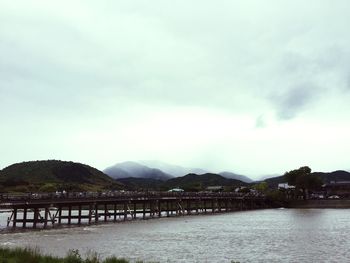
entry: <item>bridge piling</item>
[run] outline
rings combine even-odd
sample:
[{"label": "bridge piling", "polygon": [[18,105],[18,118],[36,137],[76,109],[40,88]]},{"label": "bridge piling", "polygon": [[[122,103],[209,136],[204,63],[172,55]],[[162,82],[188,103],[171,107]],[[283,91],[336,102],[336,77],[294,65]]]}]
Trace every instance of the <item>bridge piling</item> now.
[{"label": "bridge piling", "polygon": [[26,227],[27,215],[27,207],[24,207],[23,212],[23,218],[22,227],[25,228]]},{"label": "bridge piling", "polygon": [[38,208],[34,208],[33,226],[34,230],[37,226],[38,216],[39,211],[38,213]]},{"label": "bridge piling", "polygon": [[44,218],[44,228],[48,227],[47,226],[48,221],[49,209],[48,207],[45,207]]},{"label": "bridge piling", "polygon": [[17,208],[14,208],[13,213],[13,228],[16,228],[17,218]]},{"label": "bridge piling", "polygon": [[62,206],[59,206],[58,210],[59,208],[58,217],[58,224],[61,225],[62,221]]},{"label": "bridge piling", "polygon": [[80,204],[78,207],[78,225],[82,224],[81,223],[82,215],[82,207]]}]

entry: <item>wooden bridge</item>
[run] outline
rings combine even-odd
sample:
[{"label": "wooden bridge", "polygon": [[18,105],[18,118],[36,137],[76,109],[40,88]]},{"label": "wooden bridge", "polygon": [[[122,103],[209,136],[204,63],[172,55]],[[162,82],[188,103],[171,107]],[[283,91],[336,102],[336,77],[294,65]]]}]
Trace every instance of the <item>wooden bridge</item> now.
[{"label": "wooden bridge", "polygon": [[264,197],[258,196],[243,196],[236,193],[181,193],[154,192],[150,193],[143,193],[93,194],[80,193],[76,194],[60,194],[22,195],[18,196],[0,195],[0,209],[9,211],[10,215],[7,219],[7,228],[43,228],[54,227],[64,225],[70,225],[95,224],[101,222],[118,222],[130,220],[143,219],[201,214],[209,214],[266,208],[270,207],[269,203]]}]

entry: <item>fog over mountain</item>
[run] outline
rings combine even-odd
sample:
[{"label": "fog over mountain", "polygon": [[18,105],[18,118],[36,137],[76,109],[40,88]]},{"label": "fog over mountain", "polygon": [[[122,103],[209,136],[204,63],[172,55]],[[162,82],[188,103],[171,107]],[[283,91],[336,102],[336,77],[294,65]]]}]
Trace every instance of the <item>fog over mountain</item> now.
[{"label": "fog over mountain", "polygon": [[271,174],[259,176],[255,178],[255,181],[262,181],[269,178],[279,177],[285,174],[284,173],[284,172],[280,174]]},{"label": "fog over mountain", "polygon": [[[142,178],[148,178],[160,180],[166,180],[167,176],[174,177],[179,177],[184,176],[188,174],[195,174],[200,175],[205,174],[209,174],[209,172],[203,169],[199,168],[188,168],[177,165],[169,164],[161,161],[155,160],[144,160],[142,161],[134,162],[130,161],[117,164],[104,170],[105,173],[113,177],[118,179],[123,178],[133,177]],[[229,179],[233,179],[248,183],[252,182],[253,180],[246,176],[226,171],[217,174]]]},{"label": "fog over mountain", "polygon": [[189,173],[202,174],[208,173],[208,171],[200,168],[188,168],[177,165],[174,165],[166,163],[161,161],[153,160],[144,160],[138,162],[149,167],[158,169],[162,171],[175,177],[182,176],[189,174]]},{"label": "fog over mountain", "polygon": [[131,177],[136,178],[146,178],[151,179],[162,180],[164,181],[172,178],[172,176],[158,169],[150,168],[144,165],[138,164],[140,163],[134,162],[129,161],[127,162],[119,163],[105,169],[104,172],[105,173],[111,177],[115,179],[127,178]]},{"label": "fog over mountain", "polygon": [[253,180],[246,176],[237,174],[230,172],[221,172],[218,174],[226,178],[231,179],[239,180],[243,182],[249,183],[253,182]]}]

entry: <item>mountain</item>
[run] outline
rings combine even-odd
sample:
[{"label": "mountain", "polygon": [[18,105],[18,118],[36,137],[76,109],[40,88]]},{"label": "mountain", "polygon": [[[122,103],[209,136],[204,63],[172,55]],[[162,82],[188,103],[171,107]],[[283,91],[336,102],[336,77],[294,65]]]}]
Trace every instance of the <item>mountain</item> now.
[{"label": "mountain", "polygon": [[182,177],[173,178],[169,180],[164,183],[164,187],[168,189],[173,188],[179,187],[187,191],[192,191],[203,190],[209,186],[222,186],[235,187],[247,184],[238,180],[232,179],[228,179],[218,174],[207,173],[199,175],[195,174],[188,174]]},{"label": "mountain", "polygon": [[164,181],[154,179],[150,178],[139,178],[129,177],[131,178],[126,178],[118,179],[118,181],[125,185],[128,190],[146,191],[149,190],[163,190],[163,187]]},{"label": "mountain", "polygon": [[237,174],[230,172],[222,172],[218,174],[228,179],[232,179],[239,180],[243,182],[250,183],[254,181],[246,176]]},{"label": "mountain", "polygon": [[144,165],[140,164],[136,162],[132,162],[128,161],[128,162],[119,163],[113,166],[109,167],[104,170],[104,173],[115,179],[128,178],[132,177],[135,178],[143,178],[154,179],[158,180],[165,181],[172,178],[172,176],[158,169],[150,168]]},{"label": "mountain", "polygon": [[201,174],[208,173],[206,170],[198,168],[186,168],[178,165],[174,165],[159,161],[153,160],[144,160],[138,162],[142,164],[152,168],[158,169],[166,173],[175,177],[182,176],[191,173]]},{"label": "mountain", "polygon": [[269,187],[273,188],[277,188],[279,183],[285,183],[287,182],[284,176],[285,175],[279,176],[278,176],[270,178],[268,178],[262,181],[265,181],[268,185]]},{"label": "mountain", "polygon": [[329,183],[332,181],[350,181],[350,173],[346,171],[342,170],[336,170],[338,171],[328,172],[329,173],[321,172],[314,172],[313,174],[320,176],[320,177],[324,183]]},{"label": "mountain", "polygon": [[254,181],[263,181],[267,179],[281,176],[281,174],[268,174],[270,175],[266,175],[258,176],[260,177],[256,180]]},{"label": "mountain", "polygon": [[5,189],[15,190],[20,188],[24,191],[32,191],[45,190],[44,185],[54,191],[60,188],[66,188],[65,190],[75,191],[90,190],[113,189],[121,189],[122,185],[111,178],[102,172],[90,166],[79,163],[55,160],[47,160],[43,161],[34,161],[18,163],[9,166],[0,171],[0,180]]}]

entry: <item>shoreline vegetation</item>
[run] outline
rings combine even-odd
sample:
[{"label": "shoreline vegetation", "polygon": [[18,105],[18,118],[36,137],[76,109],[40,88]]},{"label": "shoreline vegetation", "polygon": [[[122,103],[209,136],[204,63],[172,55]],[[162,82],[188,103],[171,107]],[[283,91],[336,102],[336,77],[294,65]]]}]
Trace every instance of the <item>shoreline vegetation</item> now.
[{"label": "shoreline vegetation", "polygon": [[[42,254],[39,249],[27,248],[22,248],[18,247],[14,248],[0,247],[0,263],[62,263],[127,263],[132,262],[124,258],[118,258],[114,256],[103,259],[95,252],[91,252],[85,257],[81,256],[78,250],[70,250],[65,257],[59,257],[47,255]],[[142,261],[136,261],[136,263],[145,263]]]},{"label": "shoreline vegetation", "polygon": [[[108,257],[102,260],[100,256],[97,252],[89,252],[84,258],[79,252],[79,250],[69,250],[65,257],[58,257],[49,255],[45,255],[37,248],[24,248],[18,247],[14,248],[2,247],[0,245],[0,263],[129,263],[133,262],[138,263],[158,263],[156,262],[145,262],[141,260],[130,260],[123,258],[118,258],[114,256]],[[230,263],[238,263],[240,262],[231,259]]]}]

